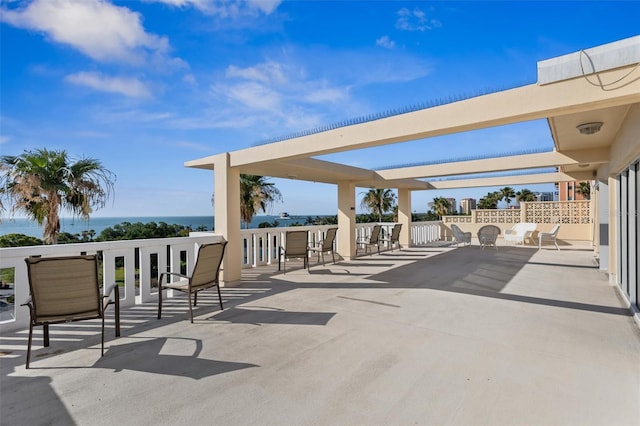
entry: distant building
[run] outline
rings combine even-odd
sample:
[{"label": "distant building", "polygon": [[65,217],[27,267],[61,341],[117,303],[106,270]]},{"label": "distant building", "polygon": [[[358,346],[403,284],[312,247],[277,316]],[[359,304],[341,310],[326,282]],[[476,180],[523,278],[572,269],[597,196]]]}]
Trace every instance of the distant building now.
[{"label": "distant building", "polygon": [[465,198],[460,200],[460,214],[467,214],[465,215],[471,214],[471,210],[477,209],[476,208],[476,200],[472,198]]},{"label": "distant building", "polygon": [[557,182],[556,187],[558,190],[558,201],[565,201],[584,200],[586,199],[583,194],[575,191],[580,186],[580,182],[574,181],[570,181],[568,182]]},{"label": "distant building", "polygon": [[537,201],[555,201],[555,197],[556,198],[553,192],[541,192],[536,194],[537,198]]},{"label": "distant building", "polygon": [[448,215],[449,214],[455,214],[457,211],[457,203],[455,198],[446,198],[449,203]]},{"label": "distant building", "polygon": [[[456,199],[454,198],[448,198],[444,197],[449,203],[449,207],[446,213],[447,214],[451,215],[452,214],[456,214],[457,211],[456,206]],[[432,202],[428,202],[428,208],[429,210],[433,210],[434,203]]]}]

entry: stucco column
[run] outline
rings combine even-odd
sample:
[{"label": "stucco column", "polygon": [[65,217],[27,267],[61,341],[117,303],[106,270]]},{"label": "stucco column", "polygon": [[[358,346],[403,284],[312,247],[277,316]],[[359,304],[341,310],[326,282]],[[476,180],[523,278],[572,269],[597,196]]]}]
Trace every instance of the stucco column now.
[{"label": "stucco column", "polygon": [[337,248],[338,252],[345,260],[349,260],[355,257],[356,251],[356,240],[355,217],[356,213],[355,206],[356,197],[355,196],[355,185],[351,182],[339,182],[338,187],[338,244]]},{"label": "stucco column", "polygon": [[[614,177],[608,176],[608,193],[606,209],[607,209],[608,227],[608,246],[609,260],[607,268],[610,283],[619,285],[618,268],[619,259],[618,246],[615,242],[618,242],[618,231],[619,221],[615,214],[618,212],[618,195],[620,188],[619,181]],[[603,254],[604,246],[601,235],[601,257]],[[601,194],[603,199],[605,194]],[[603,228],[601,225],[601,233]],[[600,270],[603,269],[601,265]],[[614,242],[614,244],[609,243]]]},{"label": "stucco column", "polygon": [[227,240],[227,244],[221,274],[221,280],[226,284],[240,281],[243,255],[242,250],[240,227],[240,174],[238,168],[229,168],[229,153],[225,153],[215,156],[214,163],[215,172],[214,185],[214,225],[215,233],[221,235]]},{"label": "stucco column", "polygon": [[398,223],[402,224],[399,240],[400,245],[404,247],[409,247],[411,243],[411,193],[409,189],[398,189]]}]

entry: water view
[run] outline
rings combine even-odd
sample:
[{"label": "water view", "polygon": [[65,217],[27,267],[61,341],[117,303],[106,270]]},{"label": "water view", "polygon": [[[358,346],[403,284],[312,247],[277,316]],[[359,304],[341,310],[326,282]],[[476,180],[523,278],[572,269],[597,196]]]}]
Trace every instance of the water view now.
[{"label": "water view", "polygon": [[[71,218],[61,218],[61,232],[67,232],[71,234],[80,234],[84,231],[94,230],[96,237],[105,229],[124,222],[137,223],[164,222],[168,224],[176,224],[191,228],[193,230],[213,231],[213,216],[160,216],[158,217],[103,217],[91,218],[89,222]],[[34,221],[23,218],[9,219],[3,218],[0,224],[0,235],[16,233],[42,238],[42,228]],[[309,216],[288,216],[284,219],[277,215],[255,216],[250,224],[249,228],[258,228],[261,223],[266,222],[273,224],[277,222],[277,226],[289,226],[293,224],[304,224]]]}]

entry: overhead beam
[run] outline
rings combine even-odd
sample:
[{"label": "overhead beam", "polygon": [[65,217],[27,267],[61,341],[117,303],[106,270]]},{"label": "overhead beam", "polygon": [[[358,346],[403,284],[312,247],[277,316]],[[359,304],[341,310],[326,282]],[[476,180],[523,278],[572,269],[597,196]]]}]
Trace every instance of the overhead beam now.
[{"label": "overhead beam", "polygon": [[[286,159],[298,158],[340,152],[455,133],[585,111],[640,102],[640,69],[630,66],[598,73],[601,81],[612,81],[625,77],[626,84],[618,87],[614,90],[605,90],[593,84],[592,79],[578,78],[541,86],[534,84],[435,107],[326,131],[306,136],[231,152],[231,165],[235,166]],[[187,162],[189,167],[198,167],[204,161]]]},{"label": "overhead beam", "polygon": [[428,182],[437,190],[464,188],[479,187],[510,186],[550,183],[568,181],[580,181],[593,179],[592,173],[586,172],[581,172],[569,174],[559,172],[547,173],[512,176],[490,177],[469,179],[434,181]]},{"label": "overhead beam", "polygon": [[441,176],[448,176],[490,172],[517,170],[531,168],[558,167],[565,165],[590,164],[599,164],[608,162],[610,152],[605,148],[581,151],[536,153],[513,156],[491,158],[476,160],[462,161],[420,166],[414,166],[376,171],[379,175],[385,179],[418,178],[423,178]]}]

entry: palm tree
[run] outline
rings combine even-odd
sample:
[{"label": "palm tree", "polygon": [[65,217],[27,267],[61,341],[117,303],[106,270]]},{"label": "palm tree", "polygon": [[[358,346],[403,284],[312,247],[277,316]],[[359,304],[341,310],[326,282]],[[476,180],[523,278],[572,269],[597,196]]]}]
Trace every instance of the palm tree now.
[{"label": "palm tree", "polygon": [[435,214],[441,219],[443,215],[445,215],[449,210],[451,206],[449,200],[443,197],[434,197],[432,204],[432,209]]},{"label": "palm tree", "polygon": [[361,202],[361,207],[371,212],[378,217],[378,221],[381,222],[383,214],[389,211],[394,207],[396,200],[396,194],[390,189],[370,189],[364,196]]},{"label": "palm tree", "polygon": [[590,196],[591,188],[590,182],[586,181],[584,181],[579,183],[577,188],[575,190],[576,193],[582,194],[585,200],[590,200]]},{"label": "palm tree", "polygon": [[497,209],[498,203],[502,198],[502,191],[496,191],[489,193],[478,201],[478,209]]},{"label": "palm tree", "polygon": [[268,182],[266,178],[262,176],[242,174],[240,176],[240,202],[241,218],[247,229],[253,218],[257,212],[262,211],[266,213],[267,208],[274,203],[282,201],[282,195],[273,182]]},{"label": "palm tree", "polygon": [[506,202],[507,206],[509,209],[509,205],[512,199],[515,198],[516,194],[513,188],[507,186],[503,188],[499,191],[501,195],[501,199],[502,199]]},{"label": "palm tree", "polygon": [[12,212],[22,212],[37,222],[41,227],[44,223],[43,238],[46,243],[55,244],[60,230],[60,223],[59,219],[61,210],[67,210],[75,217],[88,220],[94,208],[104,207],[114,189],[115,174],[104,168],[99,160],[88,158],[82,158],[74,162],[64,150],[57,151],[44,148],[25,152],[18,156],[0,156],[0,170],[2,174],[0,181],[0,195],[6,197],[12,205]]},{"label": "palm tree", "polygon": [[532,192],[528,189],[525,188],[520,191],[519,190],[516,194],[516,200],[519,202],[530,202],[537,201],[537,196]]}]

